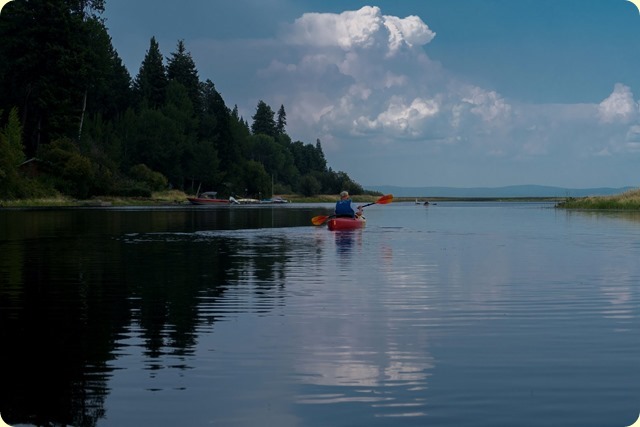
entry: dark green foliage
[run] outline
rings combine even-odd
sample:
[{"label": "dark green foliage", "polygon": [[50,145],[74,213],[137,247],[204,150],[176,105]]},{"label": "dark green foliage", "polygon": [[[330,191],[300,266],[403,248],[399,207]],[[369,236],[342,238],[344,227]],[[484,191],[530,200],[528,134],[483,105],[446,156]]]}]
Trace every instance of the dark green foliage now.
[{"label": "dark green foliage", "polygon": [[180,185],[182,181],[181,167],[180,160],[184,152],[185,136],[181,131],[180,124],[168,117],[159,110],[146,108],[137,115],[137,120],[130,139],[132,146],[131,158],[135,159],[134,163],[144,163],[154,170],[163,172],[173,186]]},{"label": "dark green foliage", "polygon": [[251,130],[254,135],[263,134],[275,138],[278,134],[274,117],[275,113],[264,101],[260,100],[257,106],[256,111],[253,117],[253,123],[251,127]]},{"label": "dark green foliage", "polygon": [[321,185],[319,181],[311,174],[307,174],[302,177],[300,181],[298,191],[305,196],[311,196],[319,194],[321,189]]},{"label": "dark green foliage", "polygon": [[190,184],[190,190],[195,193],[194,189],[201,185],[204,188],[217,188],[218,184],[222,181],[223,176],[218,155],[213,143],[206,141],[197,141],[190,152],[191,158],[188,165],[188,169],[186,172],[186,177]]},{"label": "dark green foliage", "polygon": [[167,189],[168,184],[168,180],[160,173],[152,170],[143,164],[139,164],[132,167],[130,171],[130,176],[137,181],[143,184],[151,190],[154,191],[159,191]]},{"label": "dark green foliage", "polygon": [[203,107],[199,137],[202,140],[206,140],[212,142],[218,154],[222,167],[226,170],[234,163],[242,159],[241,148],[240,144],[234,137],[232,133],[232,120],[230,112],[226,106],[222,97],[216,90],[214,85],[210,80],[206,80],[201,86],[202,96],[202,109]]},{"label": "dark green foliage", "polygon": [[[19,121],[17,110],[14,106],[9,112],[6,125],[0,134],[4,138],[6,146],[1,155],[2,160],[16,167],[25,160],[24,148],[22,144],[22,128]],[[3,115],[0,111],[0,117]]]},{"label": "dark green foliage", "polygon": [[152,193],[151,190],[138,184],[134,183],[129,183],[129,185],[124,185],[114,190],[112,194],[115,196],[126,197],[144,197],[146,198],[151,197]]},{"label": "dark green foliage", "polygon": [[40,145],[59,137],[73,137],[78,135],[84,103],[100,86],[99,80],[107,78],[102,72],[105,65],[108,37],[104,28],[93,15],[86,13],[87,7],[99,11],[102,6],[101,2],[75,2],[33,0],[11,2],[3,9],[0,27],[0,91],[3,95],[0,101],[0,108],[18,106],[24,131],[24,141],[28,155],[32,156]]},{"label": "dark green foliage", "polygon": [[358,184],[351,180],[351,178],[344,172],[335,172],[330,169],[328,174],[322,174],[321,178],[323,187],[326,191],[326,193],[330,193],[337,194],[343,190],[347,191],[352,195],[359,195],[365,193],[363,188]]},{"label": "dark green foliage", "polygon": [[105,8],[105,0],[68,0],[72,11],[78,14],[85,16],[93,16],[94,14],[104,12]]},{"label": "dark green foliage", "polygon": [[194,112],[199,112],[201,109],[200,83],[196,67],[191,55],[187,52],[183,42],[181,39],[177,45],[176,52],[173,52],[168,60],[167,71],[167,77],[170,82],[176,82],[182,84],[186,90]]},{"label": "dark green foliage", "polygon": [[310,144],[305,144],[300,141],[297,141],[292,144],[290,149],[294,157],[296,165],[301,174],[307,174],[313,172],[326,172],[327,168],[325,159],[321,147],[318,142],[315,147]]},{"label": "dark green foliage", "polygon": [[277,115],[276,128],[276,132],[279,134],[284,134],[285,132],[285,128],[287,123],[286,118],[286,113],[284,107],[284,105],[281,105],[279,110],[278,111]]},{"label": "dark green foliage", "polygon": [[260,198],[264,195],[270,194],[271,190],[271,179],[261,164],[255,161],[249,160],[242,165],[243,174],[235,179],[233,184],[234,194],[244,197]]},{"label": "dark green foliage", "polygon": [[99,114],[108,120],[114,119],[124,112],[130,106],[132,94],[131,85],[131,77],[111,43],[111,38],[108,34],[103,22],[97,19],[93,19],[86,22],[89,35],[87,39],[90,47],[87,51],[87,62],[91,65],[88,71],[87,86],[85,90],[87,95],[86,110],[88,115]]},{"label": "dark green foliage", "polygon": [[69,139],[63,138],[54,141],[50,144],[41,147],[39,157],[47,164],[51,166],[51,180],[55,188],[62,193],[66,194],[79,198],[86,198],[93,195],[93,187],[96,170],[94,165],[89,158],[81,154],[78,147]]},{"label": "dark green foliage", "polygon": [[[363,189],[342,172],[336,173],[328,169],[319,139],[314,145],[292,140],[286,132],[287,119],[284,105],[280,105],[277,114],[263,100],[259,101],[251,126],[239,115],[237,105],[231,111],[211,80],[200,82],[195,64],[183,41],[179,40],[175,50],[164,60],[155,37],[151,37],[149,48],[133,81],[114,48],[101,14],[105,6],[105,0],[21,0],[11,2],[4,7],[0,27],[0,109],[12,114],[0,117],[0,197],[22,197],[55,189],[75,197],[88,197],[96,195],[141,195],[167,186],[194,192],[197,187],[231,195],[270,196],[272,192],[337,193],[344,188],[357,195]],[[36,178],[28,177],[17,168],[22,161],[38,154],[37,166],[45,166]]]},{"label": "dark green foliage", "polygon": [[555,206],[558,208],[584,210],[619,210],[624,211],[631,210],[635,211],[640,210],[640,195],[638,190],[632,190],[621,194],[613,196],[597,196],[578,198],[569,197]]},{"label": "dark green foliage", "polygon": [[293,155],[282,145],[274,141],[274,139],[264,134],[260,134],[250,137],[250,158],[262,164],[269,175],[273,176],[277,179],[290,183],[295,181],[299,174],[297,168],[295,167]]},{"label": "dark green foliage", "polygon": [[[0,130],[0,197],[11,199],[19,197],[23,194],[22,181],[18,169],[19,165],[25,160],[24,151],[21,139],[21,128],[17,114],[17,109],[13,108],[9,113],[6,126]],[[2,113],[0,111],[0,118]]]},{"label": "dark green foliage", "polygon": [[138,74],[135,79],[134,84],[134,89],[138,102],[143,105],[153,108],[157,108],[163,105],[167,83],[167,78],[162,55],[155,37],[151,37],[150,46],[144,58]]}]

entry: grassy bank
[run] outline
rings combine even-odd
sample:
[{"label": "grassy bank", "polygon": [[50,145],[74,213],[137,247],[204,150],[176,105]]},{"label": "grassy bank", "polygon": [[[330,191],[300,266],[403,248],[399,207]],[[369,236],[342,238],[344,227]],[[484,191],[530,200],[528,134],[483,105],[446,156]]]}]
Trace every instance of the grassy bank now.
[{"label": "grassy bank", "polygon": [[[85,200],[79,200],[61,195],[56,195],[48,198],[32,199],[10,200],[0,200],[0,206],[4,207],[23,208],[54,207],[97,207],[120,206],[154,206],[188,204],[187,198],[192,196],[181,191],[171,190],[172,191],[154,192],[150,198],[140,197],[107,197],[107,196]],[[299,195],[291,194],[293,195],[282,195],[281,197],[291,202],[300,203],[334,203],[339,199],[338,195],[319,195],[311,197],[306,197]],[[365,195],[361,196],[352,196],[353,203],[368,203],[376,201],[379,196],[372,196]]]},{"label": "grassy bank", "polygon": [[[339,195],[318,195],[310,197],[306,197],[299,195],[283,195],[282,197],[292,202],[301,203],[336,203],[339,199]],[[357,196],[351,196],[352,202],[355,203],[367,203],[374,202],[381,197],[380,196],[361,195]]]},{"label": "grassy bank", "polygon": [[[181,191],[171,190],[172,191],[154,192],[150,198],[140,197],[103,197],[86,200],[79,200],[61,195],[56,195],[47,198],[12,200],[0,200],[0,207],[27,208],[52,207],[97,207],[120,206],[155,206],[188,204],[187,197],[192,196]],[[428,198],[430,202],[445,201],[537,201],[543,200],[550,201],[558,201],[556,207],[568,209],[603,210],[640,210],[640,188],[617,195],[609,196],[597,196],[581,198],[568,198],[562,201],[552,198],[512,198],[508,199],[502,198],[496,199],[474,198]],[[281,195],[281,197],[294,203],[334,203],[339,199],[338,195],[318,195],[309,197],[293,194]],[[353,203],[373,203],[381,196],[363,195],[361,196],[352,196]],[[415,197],[396,197],[393,202],[415,202]]]},{"label": "grassy bank", "polygon": [[51,197],[34,199],[4,200],[0,201],[0,206],[5,207],[23,208],[36,207],[92,207],[121,206],[150,206],[174,204],[186,203],[187,201],[185,192],[172,190],[170,191],[154,192],[150,198],[140,197],[107,197],[107,196],[85,200],[79,200],[66,196],[58,194]]},{"label": "grassy bank", "polygon": [[618,195],[606,196],[596,196],[580,198],[569,198],[564,201],[557,204],[557,208],[572,209],[597,210],[640,210],[640,189],[634,189]]}]

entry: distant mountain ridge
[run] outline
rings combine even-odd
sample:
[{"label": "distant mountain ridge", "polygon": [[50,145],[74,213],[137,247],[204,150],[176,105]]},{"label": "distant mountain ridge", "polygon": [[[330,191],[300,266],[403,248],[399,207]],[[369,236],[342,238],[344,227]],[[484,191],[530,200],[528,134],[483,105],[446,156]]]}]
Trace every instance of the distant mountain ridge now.
[{"label": "distant mountain ridge", "polygon": [[607,187],[579,189],[536,185],[518,185],[499,187],[475,187],[469,188],[447,187],[405,187],[384,185],[382,186],[365,186],[365,189],[380,192],[384,194],[392,194],[397,197],[461,197],[483,198],[506,197],[575,197],[598,196],[619,194],[637,187],[629,187],[613,188]]}]

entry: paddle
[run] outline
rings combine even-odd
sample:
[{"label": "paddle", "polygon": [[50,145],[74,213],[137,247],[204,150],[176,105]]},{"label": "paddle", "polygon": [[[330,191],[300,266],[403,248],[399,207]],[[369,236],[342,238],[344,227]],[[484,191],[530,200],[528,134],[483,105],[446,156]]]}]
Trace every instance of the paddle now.
[{"label": "paddle", "polygon": [[[372,205],[377,204],[387,204],[392,202],[393,198],[392,194],[382,196],[374,202],[363,205],[362,208]],[[324,215],[312,217],[311,221],[313,225],[321,225],[325,223],[329,219],[335,217],[335,215],[328,216]]]}]

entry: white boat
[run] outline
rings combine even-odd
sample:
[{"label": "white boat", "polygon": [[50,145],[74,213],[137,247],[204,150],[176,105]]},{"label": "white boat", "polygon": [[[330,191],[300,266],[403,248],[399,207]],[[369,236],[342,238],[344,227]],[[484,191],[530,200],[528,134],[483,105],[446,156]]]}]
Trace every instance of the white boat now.
[{"label": "white boat", "polygon": [[238,199],[234,199],[240,204],[259,204],[261,200],[249,198],[240,198]]},{"label": "white boat", "polygon": [[260,201],[260,203],[265,204],[280,204],[289,203],[289,201],[278,196],[277,196],[270,199],[264,199]]}]

